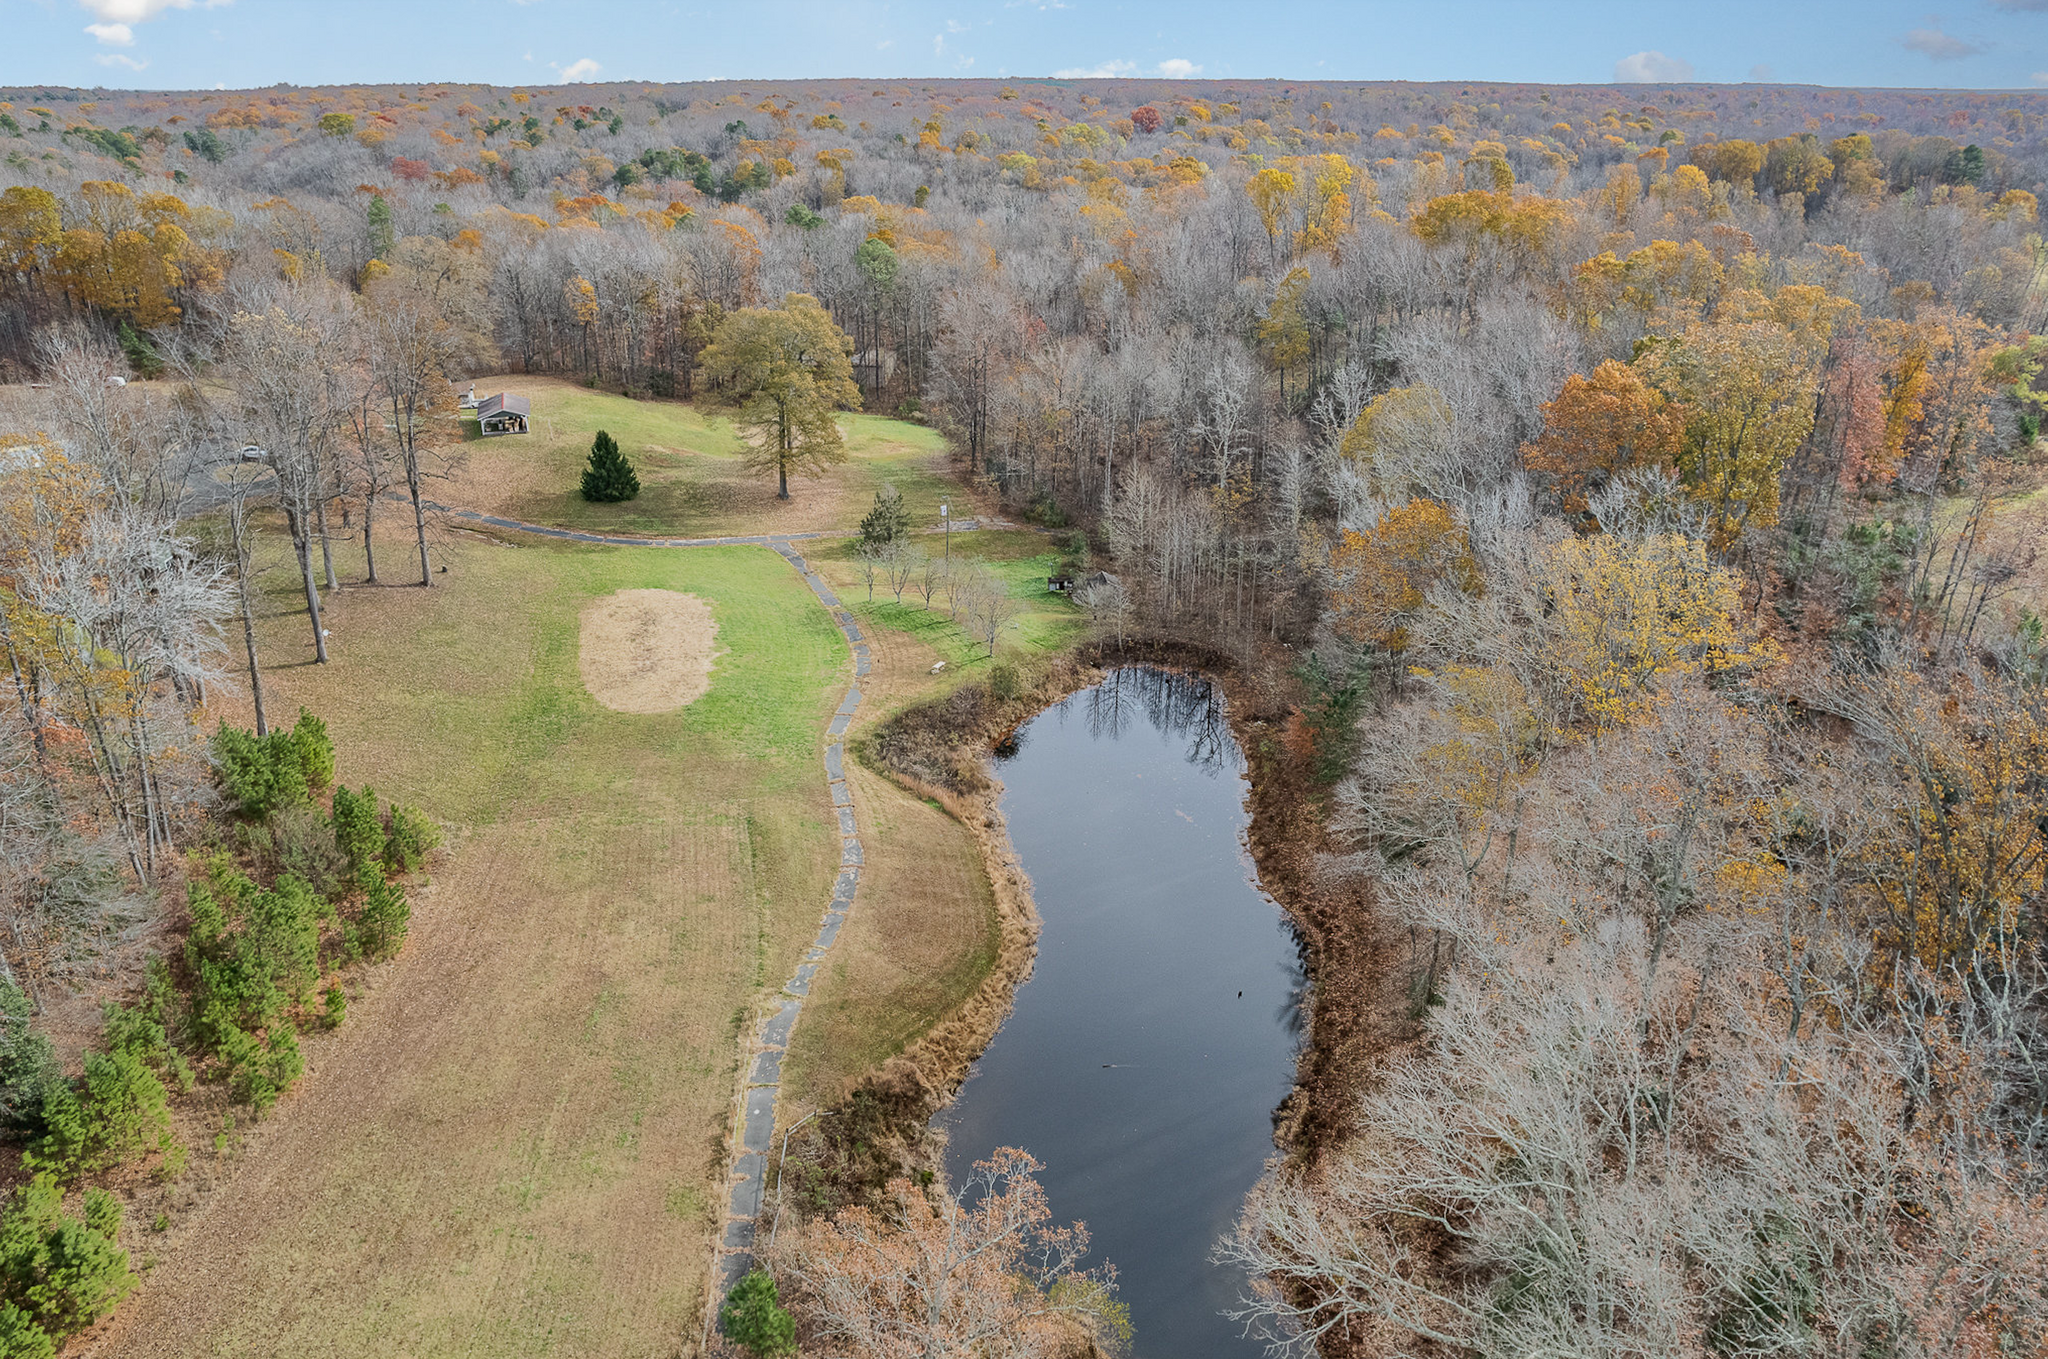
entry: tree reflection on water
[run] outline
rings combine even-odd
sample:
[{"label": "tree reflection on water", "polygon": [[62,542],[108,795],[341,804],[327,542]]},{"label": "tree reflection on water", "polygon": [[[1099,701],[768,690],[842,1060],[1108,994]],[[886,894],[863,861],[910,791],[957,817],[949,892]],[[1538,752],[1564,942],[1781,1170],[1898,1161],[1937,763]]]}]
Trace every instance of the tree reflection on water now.
[{"label": "tree reflection on water", "polygon": [[1144,667],[1124,667],[1111,671],[1101,683],[1057,705],[1063,719],[1070,705],[1080,702],[1092,737],[1120,739],[1141,714],[1159,731],[1162,743],[1178,739],[1187,742],[1186,761],[1212,776],[1236,766],[1220,688],[1204,676]]}]

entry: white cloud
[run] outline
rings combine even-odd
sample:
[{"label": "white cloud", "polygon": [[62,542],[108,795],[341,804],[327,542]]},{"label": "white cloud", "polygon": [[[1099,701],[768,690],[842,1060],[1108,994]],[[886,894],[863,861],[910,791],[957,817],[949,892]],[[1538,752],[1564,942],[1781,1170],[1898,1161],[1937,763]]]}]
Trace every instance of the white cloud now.
[{"label": "white cloud", "polygon": [[1127,78],[1143,75],[1151,75],[1171,79],[1185,79],[1200,74],[1203,67],[1184,58],[1172,58],[1163,61],[1150,71],[1142,71],[1134,61],[1116,59],[1105,61],[1091,68],[1074,67],[1055,70],[1052,74],[1055,79],[1094,79]]},{"label": "white cloud", "polygon": [[564,83],[587,82],[602,70],[601,65],[593,59],[586,57],[578,60],[565,67],[553,62],[548,63],[551,68],[555,70]]},{"label": "white cloud", "polygon": [[1983,45],[1964,41],[1935,28],[1913,29],[1898,41],[1908,50],[1918,52],[1937,62],[1955,60],[1981,54],[1989,49]]},{"label": "white cloud", "polygon": [[117,65],[138,72],[146,68],[150,63],[146,60],[139,61],[123,54],[100,54],[95,57],[96,61],[103,65],[113,66]]},{"label": "white cloud", "polygon": [[1053,76],[1060,79],[1100,79],[1124,77],[1136,70],[1136,63],[1124,60],[1111,60],[1092,68],[1066,68],[1055,70]]},{"label": "white cloud", "polygon": [[894,44],[894,38],[880,41],[876,44],[876,50],[886,50]]},{"label": "white cloud", "polygon": [[1761,83],[1774,83],[1777,78],[1774,67],[1767,63],[1759,63],[1751,67],[1746,78],[1748,82]]},{"label": "white cloud", "polygon": [[78,0],[80,5],[102,23],[113,25],[131,25],[147,21],[168,10],[187,10],[195,7],[214,8],[232,3],[232,0]]},{"label": "white cloud", "polygon": [[1633,54],[1616,61],[1614,68],[1614,80],[1625,83],[1688,82],[1694,79],[1694,67],[1683,59],[1669,57],[1659,51],[1652,50]]},{"label": "white cloud", "polygon": [[134,39],[133,29],[126,23],[94,23],[85,26],[84,31],[103,44],[114,46],[132,46]]},{"label": "white cloud", "polygon": [[2033,72],[2029,77],[2031,85],[2038,86],[2048,86],[2048,71]]},{"label": "white cloud", "polygon": [[969,27],[956,21],[950,19],[946,21],[946,32],[954,35],[965,33],[969,31]]}]

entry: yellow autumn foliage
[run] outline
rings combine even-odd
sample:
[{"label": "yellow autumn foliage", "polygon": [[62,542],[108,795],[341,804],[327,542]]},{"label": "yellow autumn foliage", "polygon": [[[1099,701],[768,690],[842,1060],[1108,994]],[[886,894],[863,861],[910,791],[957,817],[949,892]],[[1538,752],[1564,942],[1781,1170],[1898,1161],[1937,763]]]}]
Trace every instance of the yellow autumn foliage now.
[{"label": "yellow autumn foliage", "polygon": [[1772,654],[1767,643],[1745,641],[1734,621],[1739,596],[1733,575],[1710,559],[1705,544],[1678,534],[1662,534],[1631,543],[1605,535],[1563,540],[1548,549],[1545,560],[1548,653],[1583,712],[1596,726],[1616,727],[1645,714],[1671,676],[1719,671],[1762,662]]}]

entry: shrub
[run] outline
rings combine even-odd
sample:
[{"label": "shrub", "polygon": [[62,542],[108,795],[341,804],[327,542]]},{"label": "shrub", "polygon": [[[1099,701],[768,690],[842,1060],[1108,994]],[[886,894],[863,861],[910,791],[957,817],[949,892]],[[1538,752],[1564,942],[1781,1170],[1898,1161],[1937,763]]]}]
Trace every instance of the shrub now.
[{"label": "shrub", "polygon": [[346,886],[352,875],[350,861],[338,843],[332,824],[312,806],[290,808],[275,816],[269,839],[268,868],[279,877],[287,875],[303,880],[318,897],[330,899]]},{"label": "shrub", "polygon": [[299,746],[291,732],[275,731],[260,739],[248,731],[223,725],[212,740],[211,747],[221,788],[237,811],[260,821],[281,808],[306,804],[311,799]]},{"label": "shrub", "polygon": [[383,828],[377,814],[375,791],[366,785],[360,794],[353,793],[344,786],[338,786],[334,792],[332,821],[335,842],[354,874],[380,859],[385,839]]},{"label": "shrub", "polygon": [[248,731],[222,725],[212,741],[212,751],[220,784],[237,810],[260,821],[278,810],[308,803],[312,793],[331,784],[335,769],[334,748],[323,721],[302,707],[297,724],[290,730],[275,730],[260,739]]},{"label": "shrub", "polygon": [[187,962],[196,978],[192,993],[193,1031],[203,1048],[226,1058],[239,1041],[236,1035],[279,1026],[289,1006],[305,997],[319,975],[319,921],[325,907],[302,880],[286,875],[269,891],[262,890],[223,859],[215,859],[205,880],[194,882],[189,889],[193,925],[187,938]]},{"label": "shrub", "polygon": [[441,843],[440,831],[415,808],[394,804],[390,805],[384,858],[386,870],[391,873],[412,872],[424,861],[426,854]]},{"label": "shrub", "polygon": [[297,749],[307,784],[312,791],[323,790],[332,784],[336,766],[334,747],[325,723],[302,706],[290,737]]},{"label": "shrub", "polygon": [[53,1359],[55,1351],[52,1339],[34,1320],[30,1315],[11,1303],[0,1303],[0,1359]]},{"label": "shrub", "polygon": [[31,1133],[41,1131],[41,1110],[50,1092],[64,1080],[47,1036],[31,1028],[32,1006],[26,994],[10,981],[0,980],[0,1125]]},{"label": "shrub", "polygon": [[30,1148],[30,1164],[66,1179],[121,1165],[153,1151],[168,1151],[172,1145],[167,1093],[163,1083],[132,1049],[87,1055],[81,1093],[67,1083],[53,1088],[44,1105],[45,1131]]},{"label": "shrub", "polygon": [[720,1310],[719,1325],[723,1334],[762,1359],[795,1353],[794,1319],[790,1313],[779,1306],[777,1284],[766,1271],[757,1268],[750,1271],[734,1287]]},{"label": "shrub", "polygon": [[1013,663],[1006,661],[994,665],[989,673],[988,688],[990,696],[1000,701],[1010,701],[1019,697],[1023,690],[1022,678],[1017,668]]},{"label": "shrub", "polygon": [[600,430],[595,436],[587,467],[582,476],[581,495],[590,502],[615,503],[633,499],[640,493],[640,486],[634,469],[621,453],[615,440],[606,431]]},{"label": "shrub", "polygon": [[0,1220],[0,1314],[0,1336],[17,1347],[0,1354],[47,1355],[51,1349],[36,1347],[33,1331],[43,1331],[46,1340],[60,1340],[109,1314],[138,1281],[128,1267],[128,1256],[115,1242],[121,1219],[119,1201],[97,1188],[85,1192],[82,1219],[62,1213],[62,1191],[51,1177],[41,1175],[17,1189]]},{"label": "shrub", "polygon": [[227,1068],[229,1090],[232,1097],[248,1104],[260,1115],[268,1111],[303,1071],[304,1066],[295,1031],[287,1023],[271,1026],[266,1039],[259,1041],[254,1034],[240,1030],[232,1030],[221,1054]]},{"label": "shrub", "polygon": [[323,995],[323,1007],[320,1019],[323,1027],[330,1029],[338,1027],[346,1018],[347,1002],[346,993],[338,981],[329,985]]},{"label": "shrub", "polygon": [[160,958],[150,964],[143,996],[133,1007],[110,1002],[103,1009],[103,1041],[109,1051],[129,1051],[179,1091],[189,1090],[194,1080],[190,1066],[169,1038],[174,1016],[179,1004],[165,961]]},{"label": "shrub", "polygon": [[386,879],[374,869],[365,868],[358,878],[366,896],[358,920],[358,939],[363,953],[374,958],[388,957],[401,946],[408,932],[410,911],[409,903],[402,888]]}]

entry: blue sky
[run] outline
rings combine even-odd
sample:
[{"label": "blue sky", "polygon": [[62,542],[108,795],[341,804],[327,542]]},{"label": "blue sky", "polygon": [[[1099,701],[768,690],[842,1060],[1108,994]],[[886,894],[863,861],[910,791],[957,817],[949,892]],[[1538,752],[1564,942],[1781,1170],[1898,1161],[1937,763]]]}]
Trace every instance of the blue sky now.
[{"label": "blue sky", "polygon": [[1525,0],[1236,0],[729,0],[715,5],[696,0],[0,0],[0,83],[173,89],[437,81],[548,85],[570,80],[1105,75],[1366,80],[1495,80],[1599,84],[1621,79],[1768,80],[1832,85],[1997,88],[2048,87],[2048,0],[1959,0],[1938,10],[1898,0],[1725,0],[1541,3]]}]

